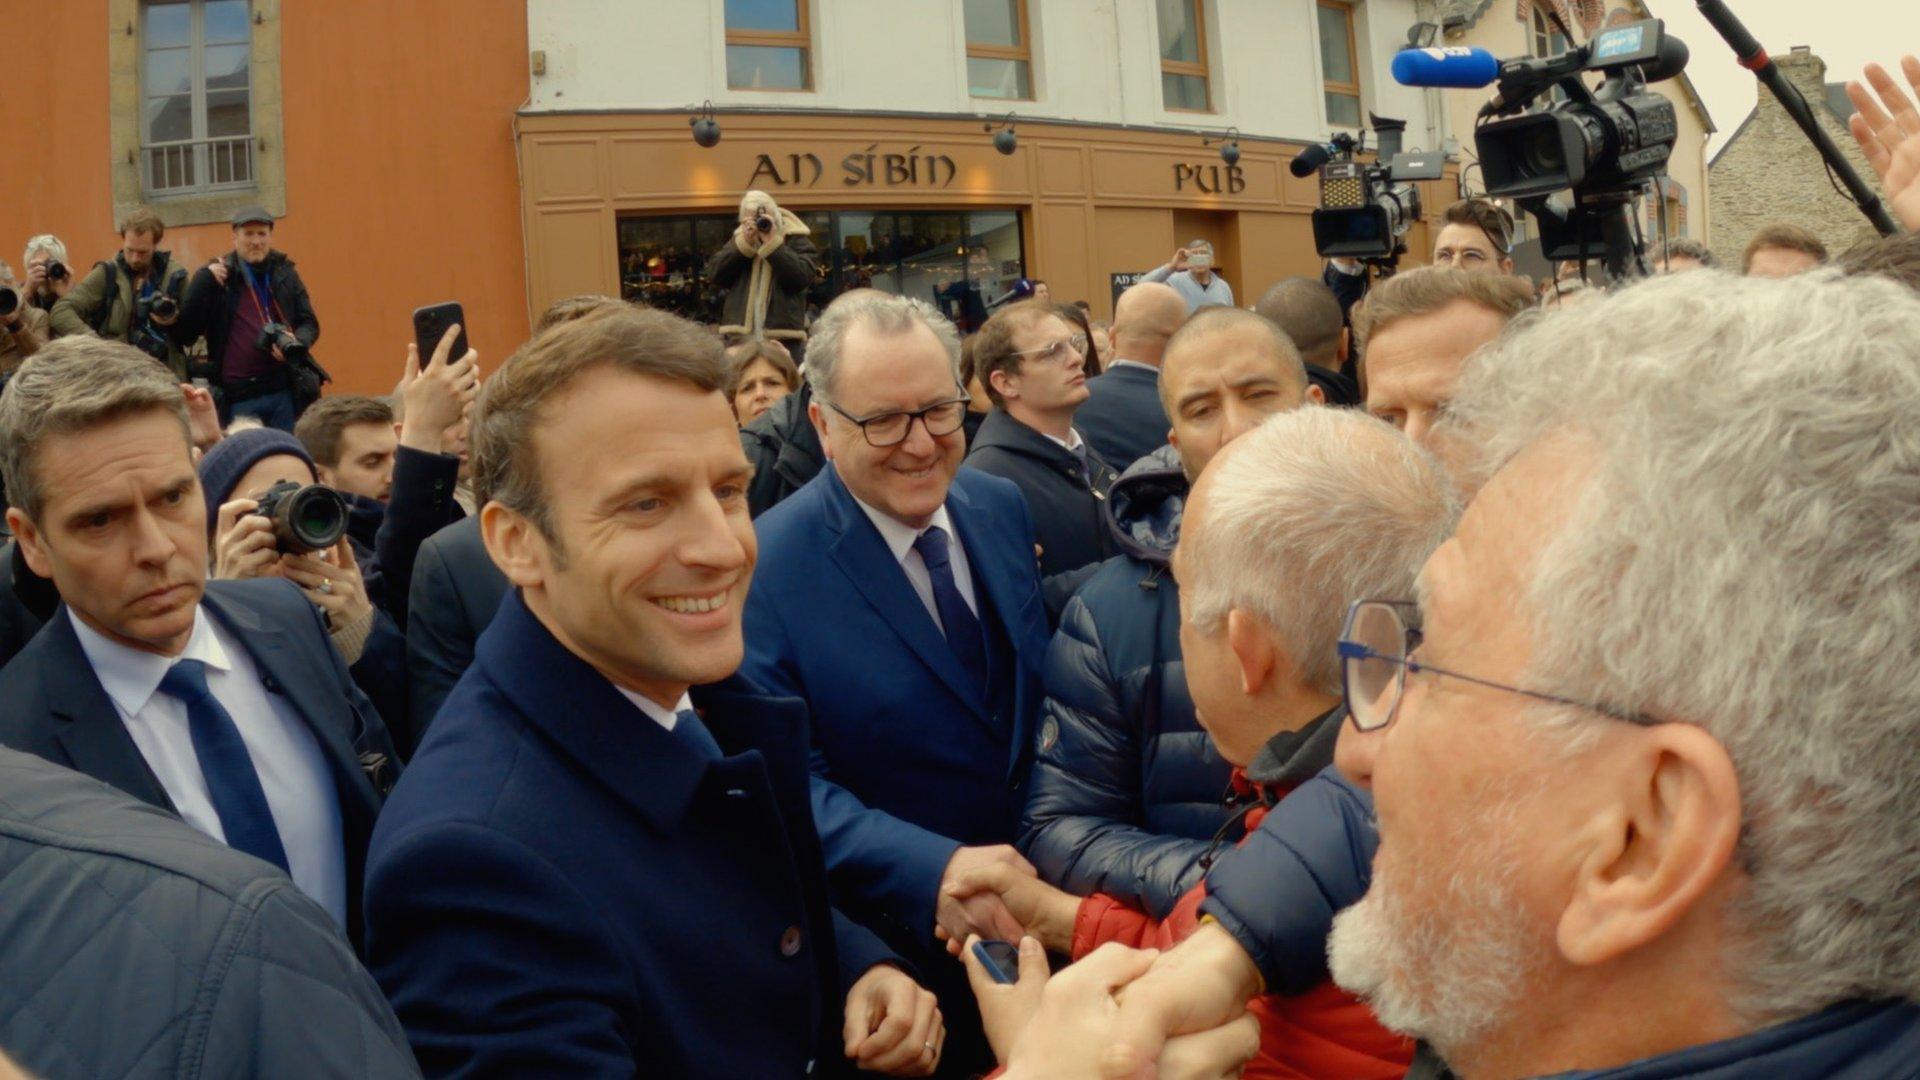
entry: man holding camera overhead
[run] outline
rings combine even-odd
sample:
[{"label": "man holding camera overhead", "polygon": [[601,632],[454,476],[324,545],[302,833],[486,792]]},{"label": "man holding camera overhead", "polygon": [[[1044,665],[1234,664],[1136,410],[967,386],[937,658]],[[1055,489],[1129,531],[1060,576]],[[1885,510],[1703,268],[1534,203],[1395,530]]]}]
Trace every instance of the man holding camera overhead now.
[{"label": "man holding camera overhead", "polygon": [[174,336],[185,292],[187,271],[170,267],[170,252],[157,249],[165,234],[165,224],[156,212],[142,205],[127,214],[120,224],[121,249],[112,260],[99,263],[51,306],[52,336],[59,337],[90,333],[131,344],[154,359],[169,366],[177,378],[185,378],[184,354]]},{"label": "man holding camera overhead", "polygon": [[1164,283],[1174,288],[1187,303],[1189,313],[1210,305],[1236,306],[1231,285],[1214,271],[1214,250],[1210,242],[1204,239],[1195,239],[1177,250],[1171,260],[1147,273],[1141,280],[1145,282]]},{"label": "man holding camera overhead", "polygon": [[234,416],[255,416],[268,426],[291,432],[299,413],[319,395],[319,384],[325,377],[307,355],[320,330],[308,293],[291,259],[272,248],[273,218],[265,209],[255,206],[243,209],[232,217],[234,251],[198,270],[187,290],[176,338],[185,342],[205,334],[212,379],[219,386],[222,422]]}]

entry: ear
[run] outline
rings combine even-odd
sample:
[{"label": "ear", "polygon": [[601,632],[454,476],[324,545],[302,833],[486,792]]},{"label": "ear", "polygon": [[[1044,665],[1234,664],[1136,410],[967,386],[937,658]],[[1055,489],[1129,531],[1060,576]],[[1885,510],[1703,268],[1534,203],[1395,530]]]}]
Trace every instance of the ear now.
[{"label": "ear", "polygon": [[1702,728],[1690,724],[1670,723],[1612,735],[1626,744],[1608,750],[1613,766],[1598,778],[1611,802],[1584,827],[1571,896],[1557,926],[1557,946],[1570,963],[1600,965],[1656,941],[1696,910],[1727,877],[1742,823],[1738,777],[1724,747]]},{"label": "ear", "polygon": [[525,588],[542,586],[552,558],[548,542],[531,520],[495,501],[490,501],[480,511],[480,524],[483,541],[493,562],[515,586]]},{"label": "ear", "polygon": [[1308,404],[1325,405],[1325,396],[1324,392],[1319,384],[1310,382],[1303,394],[1303,402]]},{"label": "ear", "polygon": [[1004,370],[997,370],[990,373],[988,377],[988,385],[1004,400],[1013,400],[1019,398],[1017,378]]},{"label": "ear", "polygon": [[830,439],[824,410],[819,400],[815,398],[808,402],[808,417],[815,430],[824,455],[830,462],[834,457],[833,447]]},{"label": "ear", "polygon": [[1167,437],[1168,444],[1178,451],[1179,447],[1178,437],[1176,428],[1170,426]]},{"label": "ear", "polygon": [[53,576],[50,558],[35,524],[21,509],[9,507],[6,511],[6,520],[18,543],[25,562],[36,575],[51,580]]},{"label": "ear", "polygon": [[329,467],[315,463],[315,475],[318,482],[323,485],[331,487],[337,487],[334,470]]},{"label": "ear", "polygon": [[1502,273],[1510,275],[1514,272],[1514,263],[1511,257],[1504,257],[1503,255],[1499,263]]},{"label": "ear", "polygon": [[1240,673],[1241,693],[1250,696],[1257,694],[1271,681],[1279,658],[1270,632],[1264,621],[1244,609],[1234,608],[1229,610],[1226,621],[1227,643],[1236,658]]}]

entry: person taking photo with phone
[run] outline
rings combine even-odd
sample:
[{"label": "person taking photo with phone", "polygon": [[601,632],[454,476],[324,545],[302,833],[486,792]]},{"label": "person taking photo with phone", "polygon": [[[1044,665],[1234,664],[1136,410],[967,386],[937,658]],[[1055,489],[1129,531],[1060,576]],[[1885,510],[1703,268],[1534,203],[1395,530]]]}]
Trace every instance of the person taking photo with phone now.
[{"label": "person taking photo with phone", "polygon": [[1214,272],[1214,250],[1210,242],[1204,239],[1196,239],[1176,250],[1170,261],[1147,273],[1141,280],[1145,282],[1165,283],[1173,287],[1186,302],[1190,313],[1204,306],[1217,305],[1234,306],[1235,302],[1231,284]]}]

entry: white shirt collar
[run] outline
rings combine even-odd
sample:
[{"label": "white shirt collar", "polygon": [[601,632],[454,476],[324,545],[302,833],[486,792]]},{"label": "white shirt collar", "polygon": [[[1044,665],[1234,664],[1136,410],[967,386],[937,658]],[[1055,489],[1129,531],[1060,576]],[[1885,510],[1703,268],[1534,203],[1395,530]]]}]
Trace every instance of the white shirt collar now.
[{"label": "white shirt collar", "polygon": [[1070,452],[1077,451],[1084,443],[1076,429],[1069,428],[1068,438],[1062,439],[1043,432],[1043,436]]},{"label": "white shirt collar", "polygon": [[[925,529],[915,529],[864,502],[856,496],[854,500],[873,523],[898,563],[903,562],[912,550],[914,543]],[[935,512],[926,528],[937,526],[943,529],[951,541],[957,542],[958,538],[944,503]]]},{"label": "white shirt collar", "polygon": [[646,696],[613,683],[614,688],[650,718],[668,731],[674,730],[678,721],[678,712],[693,709],[689,694],[684,694],[673,710],[665,709],[656,702]]},{"label": "white shirt collar", "polygon": [[202,607],[197,607],[189,639],[178,657],[167,657],[136,649],[108,638],[93,628],[68,609],[67,613],[83,651],[103,688],[119,708],[129,716],[138,714],[151,698],[169,669],[180,659],[198,659],[210,669],[223,672],[233,670],[232,660]]}]

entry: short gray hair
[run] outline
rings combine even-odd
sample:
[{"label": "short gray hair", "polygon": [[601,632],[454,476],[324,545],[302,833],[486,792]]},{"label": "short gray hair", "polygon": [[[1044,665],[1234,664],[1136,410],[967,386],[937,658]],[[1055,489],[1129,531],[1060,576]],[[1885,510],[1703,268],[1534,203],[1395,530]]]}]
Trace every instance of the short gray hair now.
[{"label": "short gray hair", "polygon": [[1273,629],[1304,678],[1317,689],[1338,694],[1341,684],[1337,642],[1348,606],[1357,599],[1408,597],[1424,561],[1451,533],[1458,509],[1439,462],[1388,424],[1358,411],[1308,405],[1274,415],[1232,443],[1208,468],[1209,487],[1202,527],[1183,532],[1188,580],[1181,582],[1192,622],[1204,631],[1216,626],[1233,607],[1254,612]]},{"label": "short gray hair", "polygon": [[134,346],[85,334],[62,338],[39,350],[15,372],[0,395],[0,475],[10,502],[38,522],[48,495],[34,466],[35,450],[50,437],[72,434],[148,410],[164,410],[179,420],[184,444],[191,446],[185,397],[167,370]]},{"label": "short gray hair", "polygon": [[[1493,468],[1528,446],[1563,432],[1585,440],[1596,468],[1575,509],[1543,551],[1528,590],[1536,645],[1531,684],[1544,691],[1700,725],[1725,748],[1739,776],[1743,822],[1738,855],[1750,879],[1733,906],[1729,969],[1737,988],[1734,1006],[1752,1023],[1799,1015],[1848,999],[1920,998],[1920,784],[1914,775],[1920,738],[1920,681],[1913,664],[1920,627],[1920,409],[1920,298],[1895,282],[1820,271],[1777,282],[1709,270],[1659,277],[1517,330],[1469,364],[1453,406]],[[1548,711],[1545,730],[1602,721]]]},{"label": "short gray hair", "polygon": [[865,324],[880,334],[891,335],[907,332],[916,324],[924,325],[933,332],[947,354],[949,367],[959,385],[960,336],[952,324],[931,305],[918,299],[888,295],[863,295],[845,298],[830,305],[814,324],[807,341],[804,372],[814,395],[828,401],[835,400],[832,391],[833,374],[841,359],[846,336],[853,327]]},{"label": "short gray hair", "polygon": [[23,264],[30,264],[34,255],[41,251],[47,252],[53,260],[68,264],[68,254],[66,246],[58,237],[51,234],[41,234],[33,237],[27,241],[22,258]]}]

